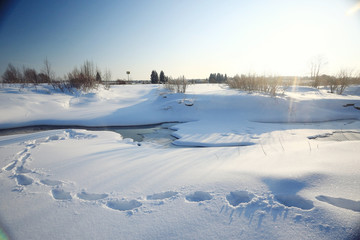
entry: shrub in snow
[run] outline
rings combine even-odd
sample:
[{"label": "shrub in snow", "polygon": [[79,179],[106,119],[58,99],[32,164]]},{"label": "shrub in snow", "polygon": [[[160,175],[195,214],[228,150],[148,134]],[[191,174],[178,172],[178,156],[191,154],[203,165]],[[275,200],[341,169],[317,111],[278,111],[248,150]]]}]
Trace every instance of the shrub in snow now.
[{"label": "shrub in snow", "polygon": [[187,80],[184,76],[180,76],[179,78],[173,79],[172,80],[171,76],[165,84],[165,88],[173,92],[178,93],[185,93],[188,85],[188,81]]},{"label": "shrub in snow", "polygon": [[68,73],[68,80],[70,84],[71,87],[74,88],[82,90],[86,92],[87,91],[97,88],[99,82],[97,79],[97,73],[95,70],[94,64],[93,63],[89,61],[85,61],[83,65],[79,68],[81,69],[74,68],[72,72]]},{"label": "shrub in snow", "polygon": [[271,95],[272,96],[276,96],[276,94],[282,84],[282,78],[280,77],[272,76],[268,77],[264,76],[258,76],[254,74],[243,75],[243,73],[241,76],[237,75],[227,81],[228,84],[230,88],[233,88],[242,90],[250,92],[254,92],[255,91],[267,93]]},{"label": "shrub in snow", "polygon": [[2,76],[2,82],[5,83],[20,83],[22,80],[22,75],[20,71],[11,64],[8,64],[8,66],[3,75]]}]

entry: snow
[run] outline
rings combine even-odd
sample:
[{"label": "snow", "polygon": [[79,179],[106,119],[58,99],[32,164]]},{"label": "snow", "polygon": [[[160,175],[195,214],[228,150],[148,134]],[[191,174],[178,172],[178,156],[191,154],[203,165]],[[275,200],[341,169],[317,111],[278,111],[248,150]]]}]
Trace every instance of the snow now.
[{"label": "snow", "polygon": [[[171,94],[158,85],[136,85],[114,86],[109,90],[99,89],[89,93],[66,94],[52,90],[50,86],[42,85],[38,89],[24,88],[20,92],[16,86],[5,86],[0,89],[0,129],[36,125],[66,125],[70,128],[32,133],[0,136],[0,226],[11,239],[288,239],[357,239],[360,233],[360,158],[360,111],[355,107],[360,105],[360,86],[352,86],[342,95],[330,94],[328,90],[305,87],[290,88],[276,98],[258,93],[246,93],[215,84],[190,85],[186,94]],[[163,122],[179,122],[173,126],[174,147],[169,148],[155,142],[137,142],[110,131],[91,131],[71,128],[71,126],[123,126],[162,123]]]}]

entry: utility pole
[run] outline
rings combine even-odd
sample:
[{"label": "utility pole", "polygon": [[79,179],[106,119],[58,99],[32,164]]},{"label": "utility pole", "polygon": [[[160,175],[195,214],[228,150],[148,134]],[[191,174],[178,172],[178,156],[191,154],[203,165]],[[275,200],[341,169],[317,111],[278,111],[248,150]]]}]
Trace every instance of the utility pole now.
[{"label": "utility pole", "polygon": [[130,71],[127,71],[126,73],[128,76],[128,80],[129,82]]}]

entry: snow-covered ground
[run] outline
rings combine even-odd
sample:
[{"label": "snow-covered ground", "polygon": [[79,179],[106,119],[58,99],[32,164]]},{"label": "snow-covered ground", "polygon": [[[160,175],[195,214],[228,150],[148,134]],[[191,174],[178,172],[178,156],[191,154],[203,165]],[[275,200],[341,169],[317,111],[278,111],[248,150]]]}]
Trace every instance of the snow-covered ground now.
[{"label": "snow-covered ground", "polygon": [[186,94],[170,94],[157,85],[141,85],[117,86],[110,89],[72,95],[53,91],[50,86],[41,86],[36,90],[28,88],[20,91],[15,87],[5,86],[0,89],[0,129],[36,125],[65,125],[102,126],[137,125],[176,121],[173,134],[177,139],[172,143],[180,147],[166,148],[151,142],[137,143],[114,132],[73,129],[54,130],[27,134],[0,136],[0,226],[11,239],[356,239],[360,233],[360,111],[355,107],[360,105],[360,86],[349,88],[344,96],[327,93],[326,89],[319,90],[307,87],[295,87],[286,90],[284,94],[275,98],[257,93],[250,94],[230,89],[223,85],[202,85],[190,85]]}]

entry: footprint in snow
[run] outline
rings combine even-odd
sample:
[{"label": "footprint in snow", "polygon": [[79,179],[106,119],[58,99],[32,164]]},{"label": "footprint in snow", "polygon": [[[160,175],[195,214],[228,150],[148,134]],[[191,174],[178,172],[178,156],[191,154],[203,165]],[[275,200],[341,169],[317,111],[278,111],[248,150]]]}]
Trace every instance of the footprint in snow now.
[{"label": "footprint in snow", "polygon": [[313,208],[314,206],[312,201],[310,200],[305,199],[302,197],[298,195],[286,194],[277,194],[279,195],[275,195],[275,200],[276,200],[280,203],[288,207],[296,207],[305,210],[309,210]]},{"label": "footprint in snow", "polygon": [[32,171],[28,169],[23,166],[19,166],[21,167],[17,167],[16,172],[17,173],[28,173],[32,172]]},{"label": "footprint in snow", "polygon": [[199,191],[197,191],[193,193],[186,196],[186,200],[193,202],[199,202],[209,200],[213,199],[212,198],[211,194],[210,194],[207,192]]},{"label": "footprint in snow", "polygon": [[321,195],[316,197],[317,200],[325,202],[337,207],[348,209],[356,212],[360,212],[360,201],[354,201],[349,199],[341,198],[337,198]]},{"label": "footprint in snow", "polygon": [[179,192],[168,191],[167,192],[157,193],[150,195],[146,196],[147,200],[162,200],[164,199],[173,197],[177,195],[178,193]]},{"label": "footprint in snow", "polygon": [[231,193],[227,195],[226,198],[230,205],[231,205],[235,207],[239,205],[241,203],[246,203],[251,201],[254,196],[254,195],[246,191],[232,191],[234,192],[229,192]]},{"label": "footprint in snow", "polygon": [[45,185],[52,186],[57,186],[62,184],[62,181],[54,180],[46,179],[42,179],[44,180],[40,180],[41,183]]},{"label": "footprint in snow", "polygon": [[111,200],[107,202],[106,205],[108,207],[115,210],[124,211],[132,210],[141,206],[142,206],[142,203],[136,200],[129,200],[131,201],[125,200]]},{"label": "footprint in snow", "polygon": [[108,198],[108,194],[102,194],[88,193],[84,191],[81,191],[83,192],[77,194],[77,197],[83,200],[94,201],[106,198],[107,196]]},{"label": "footprint in snow", "polygon": [[72,198],[70,192],[65,192],[64,190],[60,189],[53,189],[51,192],[54,199],[59,200],[71,200]]},{"label": "footprint in snow", "polygon": [[25,186],[28,185],[32,184],[33,183],[33,179],[24,175],[18,174],[20,175],[16,175],[16,179],[18,184],[21,185]]},{"label": "footprint in snow", "polygon": [[3,170],[10,171],[11,170],[16,166],[17,162],[18,161],[14,161],[4,167]]}]

